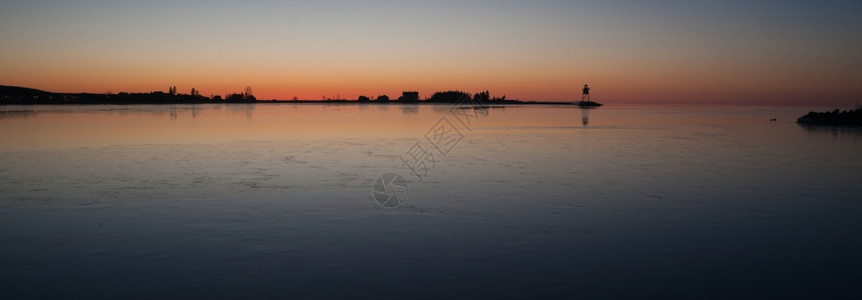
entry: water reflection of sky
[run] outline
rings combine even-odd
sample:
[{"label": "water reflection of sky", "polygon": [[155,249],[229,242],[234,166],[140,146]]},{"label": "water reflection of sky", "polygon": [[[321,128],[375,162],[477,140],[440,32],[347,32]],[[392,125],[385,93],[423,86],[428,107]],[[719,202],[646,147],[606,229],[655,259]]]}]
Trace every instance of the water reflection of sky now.
[{"label": "water reflection of sky", "polygon": [[[439,298],[453,295],[551,297],[641,297],[655,295],[689,297],[787,296],[853,293],[861,264],[854,258],[862,249],[858,176],[862,171],[858,154],[860,135],[850,131],[810,130],[792,122],[807,109],[715,107],[605,107],[589,111],[589,123],[584,126],[582,111],[571,106],[528,106],[492,107],[436,165],[420,183],[397,160],[448,111],[449,106],[351,105],[179,105],[175,106],[80,106],[8,107],[8,111],[27,111],[27,118],[0,116],[0,242],[5,259],[0,260],[0,280],[9,283],[11,296],[56,296],[52,290],[84,296],[283,296],[338,297],[395,295]],[[380,209],[370,196],[375,177],[393,171],[408,179],[409,199],[397,209]]]}]

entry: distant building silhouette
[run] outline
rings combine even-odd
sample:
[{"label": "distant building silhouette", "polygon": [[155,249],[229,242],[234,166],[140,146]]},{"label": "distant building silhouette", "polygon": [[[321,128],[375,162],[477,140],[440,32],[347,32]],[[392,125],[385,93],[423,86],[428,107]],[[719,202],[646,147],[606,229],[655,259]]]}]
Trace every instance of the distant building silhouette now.
[{"label": "distant building silhouette", "polygon": [[419,100],[419,92],[417,91],[404,91],[403,93],[402,91],[402,96],[398,98],[399,101],[406,102],[418,102]]}]

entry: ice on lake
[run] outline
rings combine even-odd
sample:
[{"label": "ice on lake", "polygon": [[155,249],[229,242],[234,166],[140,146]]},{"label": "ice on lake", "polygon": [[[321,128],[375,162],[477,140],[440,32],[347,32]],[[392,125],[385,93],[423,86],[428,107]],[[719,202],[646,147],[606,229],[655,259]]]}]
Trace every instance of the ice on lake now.
[{"label": "ice on lake", "polygon": [[[587,111],[568,106],[496,106],[464,123],[447,105],[236,105],[116,106],[0,106],[0,279],[9,298],[103,297],[399,297],[422,298],[463,297],[755,297],[859,295],[862,212],[859,151],[862,133],[850,130],[811,130],[792,122],[813,108],[690,106],[610,106]],[[373,198],[372,187],[379,175],[392,172],[404,177],[409,194],[396,208],[381,207]],[[418,144],[434,155],[433,165],[418,176],[405,166]],[[430,142],[442,133],[453,139],[439,150]],[[444,117],[457,134],[435,127]]]}]

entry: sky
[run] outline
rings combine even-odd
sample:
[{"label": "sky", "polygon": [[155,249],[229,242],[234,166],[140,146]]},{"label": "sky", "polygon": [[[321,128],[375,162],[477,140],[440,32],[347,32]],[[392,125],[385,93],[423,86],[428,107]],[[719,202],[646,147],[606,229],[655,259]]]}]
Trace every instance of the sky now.
[{"label": "sky", "polygon": [[257,99],[305,99],[374,97],[385,94],[395,99],[404,90],[417,90],[424,99],[436,91],[459,90],[474,93],[488,89],[491,95],[524,100],[547,101],[579,101],[582,84],[589,83],[593,100],[605,103],[717,103],[767,105],[801,105],[828,104],[855,106],[862,100],[862,1],[703,1],[699,0],[611,1],[415,1],[411,0],[333,1],[224,1],[154,0],[146,1],[106,0],[50,1],[0,1],[0,85],[22,86],[57,92],[136,92],[167,91],[170,85],[187,94],[193,87],[205,95],[222,95],[252,88]]}]

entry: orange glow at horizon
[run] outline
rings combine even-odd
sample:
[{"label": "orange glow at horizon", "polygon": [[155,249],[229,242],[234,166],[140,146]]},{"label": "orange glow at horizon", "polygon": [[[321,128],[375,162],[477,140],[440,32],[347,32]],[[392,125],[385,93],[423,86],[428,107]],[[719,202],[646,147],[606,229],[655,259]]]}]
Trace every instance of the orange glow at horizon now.
[{"label": "orange glow at horizon", "polygon": [[[64,2],[47,11],[26,2],[5,4],[0,11],[0,40],[5,41],[0,58],[0,85],[22,86],[56,92],[162,92],[175,85],[182,94],[194,88],[207,96],[241,92],[249,85],[258,99],[269,100],[375,97],[384,94],[395,100],[404,90],[418,90],[422,99],[438,91],[460,90],[472,93],[488,90],[491,95],[530,101],[572,101],[578,99],[584,82],[593,86],[595,100],[606,103],[821,104],[851,105],[862,100],[862,41],[853,29],[862,26],[852,7],[837,7],[823,18],[807,14],[810,4],[795,2],[779,8],[739,1],[698,6],[654,4],[626,6],[605,3],[579,2],[506,3],[493,10],[478,3],[463,4],[455,11],[442,4],[342,3],[332,6],[319,4],[269,3],[247,6],[223,3],[201,8],[196,3],[155,1],[132,9],[122,2],[95,6]],[[803,14],[813,19],[780,18]],[[766,13],[781,9],[784,15]],[[805,26],[806,31],[791,30]]]},{"label": "orange glow at horizon", "polygon": [[[42,70],[18,70],[15,80],[5,80],[2,84],[29,87],[55,92],[80,92],[101,93],[166,91],[170,86],[177,86],[180,93],[188,93],[193,87],[205,95],[222,95],[242,91],[249,85],[259,100],[279,99],[321,100],[326,98],[354,100],[361,95],[373,98],[384,94],[395,100],[405,90],[417,90],[423,99],[438,91],[460,90],[472,93],[487,90],[494,96],[531,101],[575,101],[580,95],[580,86],[587,82],[593,87],[596,100],[604,102],[649,103],[661,102],[680,103],[747,103],[791,104],[820,103],[825,100],[859,101],[862,89],[853,79],[852,72],[815,77],[807,74],[808,70],[774,71],[742,70],[737,67],[711,68],[709,72],[699,73],[694,69],[628,65],[625,72],[616,72],[614,67],[605,69],[584,64],[587,71],[577,72],[576,63],[568,63],[556,68],[549,68],[544,72],[533,70],[520,71],[513,67],[486,71],[482,68],[449,71],[425,65],[427,72],[419,68],[410,72],[387,69],[377,71],[351,68],[344,66],[316,66],[317,71],[262,69],[235,69],[223,72],[199,69],[165,72],[159,69],[124,71],[117,67],[94,68],[85,74],[74,74],[44,71],[49,75],[41,76]],[[811,70],[811,74],[823,74],[824,70]],[[586,72],[594,68],[602,72]]]}]

